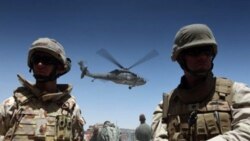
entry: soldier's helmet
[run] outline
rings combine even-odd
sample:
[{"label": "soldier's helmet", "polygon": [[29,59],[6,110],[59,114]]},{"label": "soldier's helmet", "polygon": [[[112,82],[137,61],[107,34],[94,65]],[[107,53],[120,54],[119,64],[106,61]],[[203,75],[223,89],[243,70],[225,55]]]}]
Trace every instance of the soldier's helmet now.
[{"label": "soldier's helmet", "polygon": [[28,57],[28,67],[29,65],[30,69],[34,69],[32,67],[31,57],[32,58],[35,52],[45,52],[51,55],[62,65],[64,70],[60,72],[57,76],[58,77],[66,73],[70,70],[71,66],[71,61],[68,57],[67,59],[64,49],[64,48],[61,44],[54,39],[46,38],[40,38],[36,40],[32,43],[32,45],[30,49],[29,48]]},{"label": "soldier's helmet", "polygon": [[186,49],[198,47],[207,46],[213,47],[212,48],[214,56],[215,57],[217,53],[217,44],[213,34],[211,30],[207,25],[203,24],[192,24],[183,27],[177,32],[175,38],[171,57],[172,61],[174,61],[178,60],[178,58],[181,52]]}]

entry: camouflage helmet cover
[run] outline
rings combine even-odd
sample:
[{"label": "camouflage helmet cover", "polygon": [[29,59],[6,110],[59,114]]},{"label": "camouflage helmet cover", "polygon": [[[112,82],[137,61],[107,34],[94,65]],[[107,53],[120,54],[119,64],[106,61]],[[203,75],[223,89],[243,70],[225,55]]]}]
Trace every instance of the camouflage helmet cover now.
[{"label": "camouflage helmet cover", "polygon": [[217,53],[217,44],[213,34],[211,30],[207,25],[201,24],[192,24],[183,27],[178,31],[175,37],[172,54],[171,58],[174,62],[175,61],[177,60],[180,53],[185,49],[196,47],[200,47],[204,45],[211,45],[211,46],[213,49],[214,57]]},{"label": "camouflage helmet cover", "polygon": [[66,57],[65,50],[64,52],[64,47],[58,42],[54,39],[46,38],[40,38],[36,40],[32,43],[32,45],[30,49],[29,48],[28,59],[28,65],[31,69],[32,67],[31,58],[35,52],[39,52],[39,51],[48,53],[54,57],[62,64],[64,68],[64,72],[63,72],[60,74],[57,75],[61,75],[67,73],[70,69],[71,66],[70,59]]}]

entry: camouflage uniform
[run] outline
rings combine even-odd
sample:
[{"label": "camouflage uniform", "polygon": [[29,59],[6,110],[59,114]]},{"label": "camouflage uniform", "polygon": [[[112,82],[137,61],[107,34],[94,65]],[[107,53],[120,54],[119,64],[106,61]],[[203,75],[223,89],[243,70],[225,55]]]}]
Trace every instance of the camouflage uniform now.
[{"label": "camouflage uniform", "polygon": [[119,141],[120,137],[120,132],[119,128],[112,123],[108,122],[110,121],[105,121],[103,126],[104,127],[98,130],[100,130],[97,137],[97,141]]},{"label": "camouflage uniform", "polygon": [[[231,122],[231,131],[226,132],[222,135],[219,135],[215,137],[210,139],[209,141],[249,141],[250,139],[250,131],[249,133],[250,127],[250,120],[247,118],[250,117],[250,107],[249,103],[250,99],[250,88],[246,86],[247,85],[242,83],[236,82],[234,82],[232,86],[232,93],[231,95],[233,104],[234,105],[230,106],[231,110],[232,121]],[[168,138],[167,125],[163,120],[163,101],[161,101],[154,112],[153,118],[152,127],[154,134],[154,141],[168,141]]]},{"label": "camouflage uniform", "polygon": [[[81,111],[74,97],[70,95],[71,89],[72,91],[72,86],[65,84],[57,84],[57,92],[51,93],[38,88],[35,84],[32,84],[19,75],[18,76],[19,80],[23,86],[17,88],[14,92],[13,96],[5,100],[0,107],[0,140],[4,140],[27,141],[37,140],[50,141],[62,140],[67,141],[82,141],[84,137],[83,125],[86,123],[81,115]],[[41,48],[49,53],[53,51],[52,51],[47,48],[48,46],[37,47],[36,44],[37,43],[45,45],[51,44],[50,48],[59,50],[60,54],[63,48],[59,47],[54,41],[48,38],[42,38],[35,41],[29,53],[28,64],[32,70],[32,66],[30,62],[30,58],[35,51],[33,49],[41,50]],[[65,70],[62,74],[58,74],[54,79],[58,78],[61,75],[69,71],[69,66],[65,65]],[[66,61],[65,54],[61,54],[56,56],[62,61]]]},{"label": "camouflage uniform", "polygon": [[96,125],[93,130],[92,136],[90,140],[91,141],[97,141],[98,131],[99,133],[99,129]]},{"label": "camouflage uniform", "polygon": [[[66,84],[65,85],[61,84],[57,86],[61,91],[57,93],[46,93],[40,92],[33,86],[28,88],[26,84],[26,86],[16,89],[13,96],[4,101],[0,108],[0,135],[2,136],[7,135],[5,136],[9,138],[5,140],[7,140],[12,138],[16,140],[33,140],[40,138],[46,140],[54,140],[62,138],[66,138],[63,140],[83,140],[83,127],[84,121],[81,116],[81,112],[78,105],[76,103],[74,98],[70,94],[72,87]],[[65,130],[64,131],[64,127],[58,123],[63,121],[66,123],[62,123],[69,129]],[[63,130],[60,129],[60,126],[63,127]]]},{"label": "camouflage uniform", "polygon": [[[154,111],[152,125],[153,135],[154,141],[198,141],[202,140],[217,141],[250,141],[250,103],[249,105],[250,97],[250,89],[246,84],[232,81],[226,78],[214,77],[212,71],[212,66],[208,72],[197,74],[190,72],[188,74],[205,76],[203,82],[202,82],[194,87],[189,88],[184,75],[181,79],[181,83],[175,89],[168,93],[163,95],[163,99]],[[206,25],[200,24],[194,24],[192,25],[185,26],[178,31],[175,39],[175,43],[173,49],[172,60],[176,62],[176,59],[184,71],[189,71],[185,63],[180,56],[185,49],[194,48],[198,48],[204,45],[209,45],[213,51],[213,60],[217,52],[217,44],[210,29]]]}]

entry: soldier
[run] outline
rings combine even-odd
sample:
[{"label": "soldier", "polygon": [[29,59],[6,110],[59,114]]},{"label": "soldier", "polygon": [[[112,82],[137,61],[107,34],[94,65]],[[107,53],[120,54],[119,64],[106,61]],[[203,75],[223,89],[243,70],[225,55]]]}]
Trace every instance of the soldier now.
[{"label": "soldier", "polygon": [[250,88],[245,84],[232,81],[226,78],[217,77],[213,76],[212,70],[213,66],[213,61],[217,53],[217,44],[213,34],[209,27],[203,24],[192,24],[183,27],[177,32],[174,43],[171,57],[173,61],[177,61],[184,72],[179,86],[169,93],[164,95],[163,99],[156,109],[153,115],[152,127],[153,133],[154,141],[198,141],[202,140],[217,141],[250,141],[250,118]]},{"label": "soldier", "polygon": [[13,96],[4,101],[0,108],[0,132],[1,140],[10,141],[14,140],[17,141],[30,141],[34,140],[53,141],[59,140],[68,141],[83,141],[83,125],[86,123],[81,115],[80,107],[78,106],[74,97],[70,95],[72,88],[69,84],[57,84],[57,78],[66,73],[70,70],[71,64],[70,59],[66,57],[63,46],[60,43],[53,39],[47,38],[39,38],[38,40],[34,41],[28,53],[28,65],[37,83],[32,84],[19,75],[18,76],[20,83],[21,81],[22,86],[16,89]]},{"label": "soldier", "polygon": [[93,131],[92,137],[91,137],[90,141],[98,141],[97,138],[99,130],[100,129],[96,126],[94,126]]},{"label": "soldier", "polygon": [[102,128],[100,130],[97,137],[97,141],[119,141],[120,137],[120,132],[119,128],[109,121],[105,121]]},{"label": "soldier", "polygon": [[136,128],[135,133],[136,140],[141,141],[149,141],[151,140],[151,136],[152,134],[150,126],[145,122],[146,120],[144,113],[143,115],[142,113],[139,117],[140,125]]}]

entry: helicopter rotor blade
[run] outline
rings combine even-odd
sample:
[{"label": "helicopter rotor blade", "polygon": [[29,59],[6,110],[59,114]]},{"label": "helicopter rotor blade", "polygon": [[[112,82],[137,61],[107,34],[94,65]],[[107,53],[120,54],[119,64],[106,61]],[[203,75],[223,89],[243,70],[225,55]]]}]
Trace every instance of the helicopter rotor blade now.
[{"label": "helicopter rotor blade", "polygon": [[159,53],[155,50],[153,50],[151,51],[142,58],[135,63],[129,67],[127,68],[130,69],[134,67],[147,61],[157,56],[158,54]]},{"label": "helicopter rotor blade", "polygon": [[98,54],[103,57],[107,59],[122,69],[124,69],[124,68],[119,62],[115,60],[113,56],[106,50],[104,49],[99,49],[101,50],[97,51],[97,55]]}]

